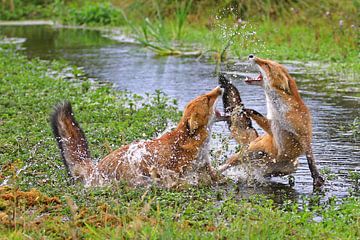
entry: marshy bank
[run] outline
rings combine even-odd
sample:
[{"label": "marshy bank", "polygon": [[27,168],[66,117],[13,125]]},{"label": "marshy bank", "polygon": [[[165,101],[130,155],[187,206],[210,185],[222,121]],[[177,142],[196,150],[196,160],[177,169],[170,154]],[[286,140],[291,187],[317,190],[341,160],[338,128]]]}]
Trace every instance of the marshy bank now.
[{"label": "marshy bank", "polygon": [[[137,53],[144,63],[150,61],[153,67],[158,60],[162,70],[154,72],[158,75],[148,77],[153,80],[163,75],[169,81],[173,81],[166,69],[172,69],[171,64],[178,66],[175,70],[182,76],[186,71],[189,75],[175,79],[175,83],[190,79],[192,84],[199,82],[196,92],[188,83],[189,92],[183,96],[192,97],[216,84],[216,77],[212,76],[213,64],[198,62],[193,72],[194,60],[181,58],[157,59],[140,49],[121,45],[102,38],[101,33],[81,30],[63,30],[68,31],[81,31],[81,35],[87,40],[85,50],[76,45],[62,45],[58,39],[53,49],[45,46],[45,55],[40,55],[44,48],[37,46],[39,53],[32,52],[30,36],[24,43],[25,52],[31,56],[31,60],[11,49],[3,48],[0,52],[1,133],[0,142],[1,181],[10,187],[1,186],[0,193],[1,224],[0,231],[6,238],[44,237],[61,238],[72,237],[101,238],[105,237],[150,238],[238,238],[245,235],[251,238],[303,238],[314,237],[325,239],[335,237],[353,239],[359,238],[359,204],[358,191],[359,177],[356,172],[348,173],[358,167],[357,152],[349,149],[356,149],[357,143],[345,137],[333,126],[329,128],[342,140],[333,145],[345,150],[339,156],[346,157],[350,167],[334,165],[334,161],[319,161],[328,179],[325,197],[321,194],[311,194],[311,182],[305,166],[298,171],[297,183],[294,188],[282,183],[272,183],[268,186],[245,187],[231,182],[224,186],[188,188],[180,191],[159,189],[155,187],[131,189],[122,183],[103,188],[84,189],[81,185],[71,185],[58,153],[48,122],[48,118],[53,105],[64,99],[71,100],[78,118],[87,135],[94,158],[99,158],[119,146],[137,139],[150,138],[159,134],[170,124],[179,120],[179,107],[187,100],[178,96],[176,103],[160,92],[138,95],[124,91],[117,91],[112,87],[121,88],[121,83],[109,78],[117,67],[106,68],[120,59],[116,56],[96,67],[102,58],[119,49],[122,57],[126,54],[133,56]],[[60,57],[81,65],[84,69],[56,60],[48,61],[40,60],[34,56],[51,59],[61,53]],[[103,76],[90,69],[104,71],[104,80],[113,81],[114,85],[92,80],[87,76]],[[134,64],[134,70],[129,63],[131,79],[145,75],[145,71],[134,71],[139,65],[138,59]],[[334,105],[327,105],[325,100],[316,103],[328,110],[334,109]],[[248,92],[255,95],[252,105],[259,101],[257,92]],[[331,151],[326,159],[333,158],[337,151]],[[58,47],[54,55],[46,55]],[[95,35],[96,42],[86,34]],[[350,109],[342,106],[335,111]],[[326,141],[333,141],[334,137],[326,137]],[[69,42],[69,32],[64,34]],[[318,96],[310,92],[306,96]],[[332,100],[318,95],[320,99]],[[211,82],[203,82],[207,77]],[[144,69],[150,69],[145,63]],[[338,114],[343,117],[349,114]],[[354,154],[354,159],[348,156]],[[107,54],[101,55],[102,50]]]},{"label": "marshy bank", "polygon": [[[237,185],[232,185],[215,188],[204,187],[184,189],[180,191],[158,189],[154,187],[146,189],[141,188],[133,189],[122,183],[102,188],[91,188],[85,189],[79,185],[69,185],[68,177],[58,155],[58,151],[48,125],[48,114],[53,104],[66,97],[73,102],[83,126],[86,130],[91,148],[96,157],[104,154],[123,142],[128,142],[138,138],[147,137],[162,131],[168,120],[176,121],[177,111],[176,107],[160,94],[145,100],[143,105],[135,104],[143,101],[140,97],[114,91],[107,86],[98,86],[88,83],[79,69],[54,61],[29,60],[11,51],[0,51],[1,87],[1,108],[5,110],[1,116],[1,149],[2,177],[11,187],[0,187],[0,234],[8,239],[39,238],[126,238],[174,238],[178,239],[199,238],[215,239],[222,238],[236,239],[245,236],[252,238],[306,238],[315,237],[320,239],[337,238],[355,239],[359,237],[359,198],[351,197],[341,200],[332,198],[325,202],[320,201],[321,196],[317,195],[294,202],[290,198],[278,206],[270,199],[254,195],[249,198],[239,198],[239,189]],[[125,134],[119,136],[114,131]]]},{"label": "marshy bank", "polygon": [[[114,41],[105,37],[103,31],[84,29],[62,28],[47,26],[2,26],[0,34],[27,40],[18,46],[30,58],[39,58],[48,60],[63,59],[82,68],[76,68],[75,75],[70,72],[63,73],[65,78],[73,78],[77,74],[84,75],[92,81],[104,80],[113,83],[112,87],[121,91],[129,91],[144,97],[159,90],[163,92],[170,98],[177,102],[177,109],[182,110],[186,103],[196,96],[205,92],[217,85],[217,77],[214,73],[215,63],[207,59],[185,58],[172,56],[166,57],[159,57],[154,53],[136,45]],[[296,77],[301,92],[313,115],[314,138],[313,142],[315,154],[320,167],[329,178],[327,186],[327,197],[343,197],[347,195],[353,181],[349,177],[350,172],[359,170],[360,149],[358,124],[357,119],[359,108],[359,98],[360,90],[358,85],[354,84],[357,80],[317,72],[318,67],[302,62],[289,62],[284,64],[289,68],[291,74]],[[264,96],[260,88],[249,86],[243,83],[244,78],[258,74],[245,62],[238,60],[223,65],[222,69],[233,81],[239,89],[246,104],[262,113],[266,112]],[[293,201],[300,196],[312,193],[311,177],[307,167],[305,158],[300,158],[301,165],[295,175],[296,186],[292,189],[288,189],[287,178],[274,178],[269,187],[255,191],[248,189],[252,193],[267,193],[281,199],[284,192],[290,191]],[[214,165],[220,164],[236,148],[236,144],[230,140],[226,124],[217,123],[214,127],[214,138],[212,142],[212,152]],[[132,133],[121,133],[126,136]]]},{"label": "marshy bank", "polygon": [[[339,14],[334,9],[337,5],[331,5],[331,22],[336,22],[329,38],[323,38],[321,29],[318,36],[303,25],[296,30],[285,32],[295,21],[291,21],[284,29],[282,21],[268,15],[268,26],[263,31],[278,40],[245,47],[240,35],[234,41],[222,66],[240,90],[247,104],[265,113],[262,89],[250,88],[242,83],[243,78],[254,73],[246,63],[235,58],[258,50],[260,55],[282,60],[297,79],[302,95],[312,111],[314,122],[314,147],[319,166],[328,181],[323,193],[312,193],[310,176],[304,158],[300,160],[301,167],[295,175],[295,187],[290,187],[285,179],[273,179],[266,185],[247,186],[230,181],[222,186],[187,188],[180,191],[159,189],[157,187],[132,189],[121,183],[102,188],[85,188],[70,183],[62,163],[48,123],[49,114],[56,103],[65,99],[72,101],[76,115],[85,131],[95,160],[114,149],[136,139],[153,138],[178,121],[181,110],[187,101],[218,84],[213,72],[217,61],[232,34],[221,37],[222,31],[200,24],[202,19],[188,21],[197,15],[189,12],[180,31],[166,6],[160,8],[164,20],[158,19],[156,4],[142,10],[149,10],[149,23],[135,22],[129,10],[126,15],[133,26],[126,25],[130,35],[144,24],[148,24],[145,31],[153,31],[147,39],[156,46],[198,47],[194,39],[218,39],[206,47],[200,45],[206,57],[199,58],[159,57],[157,53],[131,44],[119,43],[103,36],[103,32],[93,30],[54,28],[50,26],[0,27],[0,35],[22,40],[16,45],[21,54],[1,44],[0,59],[0,183],[4,185],[0,189],[0,233],[8,238],[112,238],[234,238],[317,238],[322,239],[335,238],[356,239],[360,236],[359,193],[360,144],[359,139],[359,103],[358,66],[351,23],[352,17],[345,19],[346,31],[338,33]],[[232,151],[233,145],[226,134],[226,125],[216,125],[211,156],[216,164]],[[63,10],[72,9],[76,16],[85,16],[77,13],[98,13],[105,1],[93,6],[83,0],[84,5],[59,5]],[[309,60],[320,60],[329,64],[335,73],[321,73]],[[89,25],[117,25],[114,21],[97,20]],[[235,18],[222,16],[225,26],[232,23]],[[303,42],[295,41],[300,32],[305,32]],[[351,39],[342,46],[334,40],[338,40]],[[305,40],[308,35],[313,36],[310,47]],[[329,25],[318,27],[328,33]],[[59,10],[55,18],[64,19]],[[158,33],[162,33],[165,39],[157,39]],[[237,31],[238,25],[226,32]],[[186,5],[174,8],[186,10]],[[67,23],[81,24],[71,19]],[[260,51],[261,46],[272,51]],[[277,31],[270,31],[274,26],[278,26]],[[117,13],[120,21],[124,15]],[[129,1],[129,8],[136,1]],[[342,69],[340,75],[335,69]],[[327,6],[320,10],[325,13]],[[322,44],[327,39],[329,45]]]}]

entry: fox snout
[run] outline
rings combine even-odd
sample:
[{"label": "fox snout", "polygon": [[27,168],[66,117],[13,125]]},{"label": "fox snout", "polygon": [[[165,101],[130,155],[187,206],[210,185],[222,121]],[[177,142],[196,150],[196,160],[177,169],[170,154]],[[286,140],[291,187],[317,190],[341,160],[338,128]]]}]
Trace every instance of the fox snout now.
[{"label": "fox snout", "polygon": [[224,91],[224,89],[220,86],[217,87],[212,90],[212,91],[207,94],[208,96],[213,97],[217,97],[222,96],[222,95]]},{"label": "fox snout", "polygon": [[269,60],[262,59],[257,57],[253,54],[251,54],[248,56],[248,60],[253,64],[261,65],[269,62]]}]

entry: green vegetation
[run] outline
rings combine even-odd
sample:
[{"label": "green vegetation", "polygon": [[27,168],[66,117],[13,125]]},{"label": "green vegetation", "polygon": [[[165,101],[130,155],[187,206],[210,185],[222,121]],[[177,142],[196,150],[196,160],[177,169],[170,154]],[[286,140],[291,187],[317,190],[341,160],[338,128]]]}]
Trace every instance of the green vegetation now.
[{"label": "green vegetation", "polygon": [[[62,162],[48,122],[52,107],[57,103],[66,99],[72,102],[75,114],[86,134],[93,158],[98,159],[118,147],[136,139],[151,138],[158,135],[170,124],[178,121],[180,114],[175,103],[159,91],[143,97],[126,92],[114,91],[110,85],[90,82],[81,69],[59,61],[30,60],[8,48],[1,46],[0,53],[0,185],[0,237],[8,239],[72,238],[109,239],[113,238],[140,239],[311,239],[360,239],[360,225],[359,172],[351,172],[348,177],[353,183],[349,197],[341,200],[331,198],[325,201],[317,195],[301,200],[289,200],[279,205],[267,198],[256,196],[241,198],[236,185],[189,188],[178,190],[159,189],[155,186],[147,188],[130,188],[124,183],[117,183],[101,188],[87,188],[70,182]],[[220,63],[229,57],[245,57],[249,52],[274,59],[287,60],[318,60],[331,63],[331,75],[352,73],[351,80],[356,81],[359,72],[356,17],[357,1],[277,1],[273,0],[209,1],[151,1],[139,0],[117,1],[8,0],[1,2],[0,19],[10,20],[51,18],[65,24],[120,27],[144,46],[161,55],[187,55],[214,56],[215,62]],[[357,141],[359,134],[359,118],[352,122],[339,129]],[[330,179],[334,176],[329,169],[323,169],[323,173]],[[63,34],[66,43],[77,37]]]},{"label": "green vegetation", "polygon": [[[188,188],[180,191],[160,189],[156,187],[132,189],[124,183],[113,184],[107,187],[85,189],[80,185],[71,185],[60,159],[60,155],[52,135],[48,121],[53,105],[65,99],[72,101],[76,116],[87,136],[93,157],[99,158],[118,146],[140,138],[150,138],[162,131],[169,121],[176,122],[180,116],[175,105],[159,92],[144,98],[124,92],[117,92],[108,87],[89,82],[81,70],[58,61],[49,62],[36,59],[30,61],[8,48],[0,52],[0,182],[5,182],[12,187],[0,187],[0,235],[7,239],[42,238],[86,238],[94,239],[117,238],[149,239],[191,239],[195,238],[218,239],[238,239],[245,236],[250,239],[308,238],[325,239],[333,238],[346,239],[356,239],[360,237],[360,202],[358,197],[351,197],[341,200],[332,199],[322,203],[319,195],[296,204],[290,200],[279,206],[270,200],[256,196],[246,199],[239,198],[237,186]],[[358,177],[353,173],[353,178],[358,185]]]},{"label": "green vegetation", "polygon": [[360,172],[358,171],[353,171],[349,172],[349,179],[351,179],[353,183],[353,188],[351,190],[352,194],[356,196],[360,196]]},{"label": "green vegetation", "polygon": [[91,25],[115,25],[121,23],[121,14],[119,10],[115,8],[109,3],[94,3],[90,4],[87,4],[80,8],[76,5],[74,6],[70,5],[67,9],[67,13],[62,16],[62,20],[64,24]]},{"label": "green vegetation", "polygon": [[[163,131],[167,125],[168,121],[177,122],[180,117],[175,102],[169,102],[167,98],[163,93],[159,92],[143,97],[125,92],[112,91],[111,86],[97,86],[84,79],[82,71],[75,67],[69,68],[61,62],[46,62],[36,59],[30,62],[24,57],[18,55],[11,51],[0,51],[0,81],[1,85],[0,94],[0,136],[0,162],[2,166],[2,174],[0,178],[5,178],[21,168],[22,174],[18,175],[15,182],[19,186],[42,188],[43,180],[59,188],[67,186],[67,176],[63,170],[59,171],[55,169],[64,169],[59,161],[58,150],[54,142],[48,120],[53,106],[61,101],[68,100],[73,104],[75,113],[86,133],[92,154],[95,159],[106,154],[114,148],[137,139],[153,137]],[[68,76],[75,76],[69,80],[62,80]]]},{"label": "green vegetation", "polygon": [[[316,205],[309,207],[291,203],[281,208],[275,206],[272,201],[257,197],[248,199],[238,200],[232,196],[223,197],[221,191],[207,188],[194,189],[178,192],[153,188],[147,189],[130,189],[124,185],[114,185],[108,188],[96,189],[86,189],[79,192],[66,190],[66,195],[59,198],[49,198],[34,190],[25,193],[12,189],[0,188],[0,197],[5,195],[7,200],[2,200],[0,207],[3,209],[0,213],[1,218],[0,233],[10,239],[35,238],[47,237],[51,239],[55,238],[116,239],[120,238],[135,239],[235,239],[243,238],[254,239],[313,239],[358,239],[360,235],[360,214],[358,210],[360,203],[359,199],[353,198],[347,199],[337,206],[334,200],[325,205]],[[10,218],[16,210],[16,221]],[[298,207],[305,207],[301,211]],[[13,195],[17,196],[15,201]]]},{"label": "green vegetation", "polygon": [[[345,63],[347,68],[359,73],[358,53],[359,49],[357,38],[358,29],[357,22],[359,2],[350,0],[340,1],[333,0],[329,1],[277,1],[273,0],[263,1],[258,0],[224,1],[205,0],[195,1],[188,0],[180,1],[154,1],[134,0],[124,1],[108,0],[88,1],[84,0],[68,1],[27,0],[24,4],[20,4],[18,0],[14,0],[15,6],[13,11],[9,11],[9,7],[4,4],[0,19],[47,18],[51,17],[55,20],[68,24],[83,25],[107,25],[120,27],[137,39],[140,43],[161,55],[180,54],[187,52],[194,53],[184,55],[196,55],[208,53],[215,53],[215,59],[225,57],[223,53],[224,49],[229,49],[228,53],[233,57],[243,57],[251,53],[258,53],[262,56],[280,60],[319,60],[323,62]],[[18,14],[17,12],[26,10],[27,14]],[[38,11],[32,9],[42,9]]]},{"label": "green vegetation", "polygon": [[[3,0],[0,4],[0,20],[13,20],[36,19],[50,19],[53,15],[53,6],[52,1],[48,0]],[[58,0],[54,2],[59,2]]]},{"label": "green vegetation", "polygon": [[356,117],[352,122],[345,125],[340,126],[339,129],[345,137],[346,136],[352,137],[353,141],[359,141],[360,137],[360,118],[358,117]]}]

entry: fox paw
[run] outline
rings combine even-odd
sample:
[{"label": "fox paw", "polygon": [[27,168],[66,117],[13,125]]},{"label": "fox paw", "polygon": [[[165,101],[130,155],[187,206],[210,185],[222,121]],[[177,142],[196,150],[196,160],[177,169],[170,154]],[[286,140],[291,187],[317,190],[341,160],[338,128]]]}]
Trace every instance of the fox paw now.
[{"label": "fox paw", "polygon": [[320,175],[316,177],[314,177],[313,181],[313,185],[314,189],[319,189],[323,186],[325,182],[324,178]]},{"label": "fox paw", "polygon": [[221,173],[214,169],[212,169],[209,171],[211,179],[213,182],[217,182],[221,180],[224,176],[221,175]]}]

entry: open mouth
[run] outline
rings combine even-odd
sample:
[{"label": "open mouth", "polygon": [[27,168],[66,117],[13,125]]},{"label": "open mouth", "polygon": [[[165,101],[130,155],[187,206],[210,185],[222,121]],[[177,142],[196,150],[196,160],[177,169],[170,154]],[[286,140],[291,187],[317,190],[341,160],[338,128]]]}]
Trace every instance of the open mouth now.
[{"label": "open mouth", "polygon": [[221,118],[222,115],[220,111],[216,109],[214,111],[216,119],[217,118]]},{"label": "open mouth", "polygon": [[263,76],[261,72],[260,72],[258,76],[256,77],[258,78],[249,79],[251,78],[246,77],[245,82],[250,85],[262,85],[263,80]]},{"label": "open mouth", "polygon": [[214,108],[213,119],[212,121],[217,122],[222,121],[223,116],[219,110],[215,109]]}]

